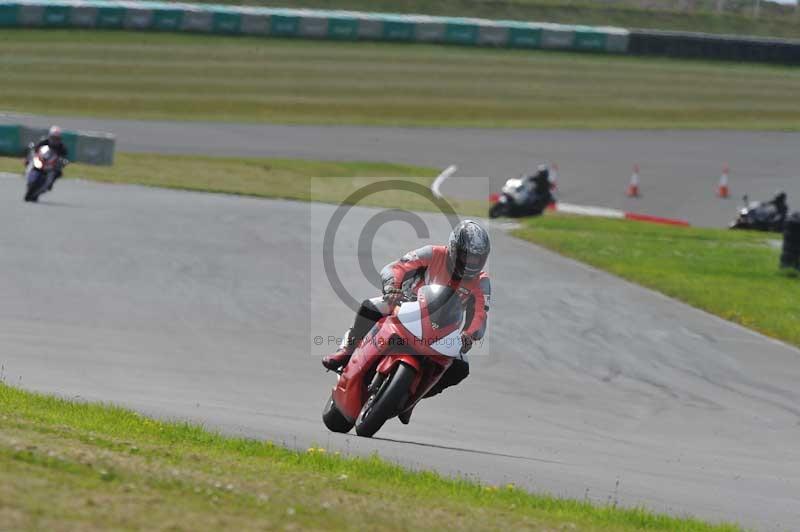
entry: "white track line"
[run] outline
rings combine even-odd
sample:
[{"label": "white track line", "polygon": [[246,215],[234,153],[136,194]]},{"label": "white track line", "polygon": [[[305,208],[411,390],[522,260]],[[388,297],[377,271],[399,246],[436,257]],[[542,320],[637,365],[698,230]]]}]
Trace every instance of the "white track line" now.
[{"label": "white track line", "polygon": [[457,165],[451,165],[439,174],[436,178],[431,185],[431,191],[434,196],[439,199],[443,198],[440,188],[443,183],[457,171]]},{"label": "white track line", "polygon": [[619,210],[601,207],[585,206],[557,202],[555,208],[559,212],[587,216],[614,218],[625,218],[625,212]]}]

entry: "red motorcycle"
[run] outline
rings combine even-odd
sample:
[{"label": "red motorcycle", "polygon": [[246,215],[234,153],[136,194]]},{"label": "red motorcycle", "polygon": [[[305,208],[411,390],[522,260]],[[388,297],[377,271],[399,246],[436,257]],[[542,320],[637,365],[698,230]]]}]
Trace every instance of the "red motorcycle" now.
[{"label": "red motorcycle", "polygon": [[461,343],[460,334],[464,319],[464,308],[455,290],[447,286],[429,284],[419,289],[416,301],[403,302],[392,314],[381,319],[359,345],[340,375],[323,412],[323,422],[333,432],[347,433],[354,427],[359,436],[371,437],[392,417],[411,410],[439,380],[455,359],[460,357]]}]

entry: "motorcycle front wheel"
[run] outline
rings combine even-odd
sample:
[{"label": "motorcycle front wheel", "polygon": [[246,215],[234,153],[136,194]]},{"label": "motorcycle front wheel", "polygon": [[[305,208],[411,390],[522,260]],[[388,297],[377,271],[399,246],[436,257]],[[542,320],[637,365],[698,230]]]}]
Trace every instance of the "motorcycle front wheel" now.
[{"label": "motorcycle front wheel", "polygon": [[348,433],[352,428],[354,424],[346,419],[336,406],[331,395],[323,410],[322,418],[327,428],[333,432],[342,433]]},{"label": "motorcycle front wheel", "polygon": [[40,172],[38,177],[31,183],[27,186],[26,193],[24,199],[27,202],[37,202],[39,197],[43,191],[44,184],[46,183],[46,175],[42,172]]},{"label": "motorcycle front wheel", "polygon": [[355,424],[356,433],[360,436],[371,437],[380,429],[387,420],[396,415],[405,404],[409,396],[411,385],[416,375],[416,370],[403,363],[399,363],[393,373],[387,377],[382,385],[368,399],[364,405]]}]

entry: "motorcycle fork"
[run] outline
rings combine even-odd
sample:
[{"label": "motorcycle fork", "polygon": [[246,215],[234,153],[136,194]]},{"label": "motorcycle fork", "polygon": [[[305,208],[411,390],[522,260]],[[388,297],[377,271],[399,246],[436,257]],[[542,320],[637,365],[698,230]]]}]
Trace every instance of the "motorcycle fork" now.
[{"label": "motorcycle fork", "polygon": [[373,395],[377,393],[385,381],[386,380],[386,376],[376,371],[370,383],[367,387],[367,391],[368,395]]}]

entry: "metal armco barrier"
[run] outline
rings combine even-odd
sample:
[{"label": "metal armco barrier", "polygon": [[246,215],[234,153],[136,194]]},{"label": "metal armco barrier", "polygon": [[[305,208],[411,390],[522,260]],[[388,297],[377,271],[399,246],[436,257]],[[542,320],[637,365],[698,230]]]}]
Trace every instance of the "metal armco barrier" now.
[{"label": "metal armco barrier", "polygon": [[301,9],[268,8],[140,1],[88,0],[30,0],[0,1],[0,27],[90,28],[153,31],[172,31],[339,40],[368,40],[414,42],[517,48],[537,48],[617,53],[626,53],[629,32],[623,29],[495,20]]},{"label": "metal armco barrier", "polygon": [[[97,165],[112,165],[113,161],[115,145],[115,139],[113,135],[107,133],[63,131],[63,141],[69,153],[69,157],[71,161]],[[36,142],[48,133],[46,128],[34,128],[18,125],[0,124],[0,155],[11,156],[23,156],[30,142]]]}]

